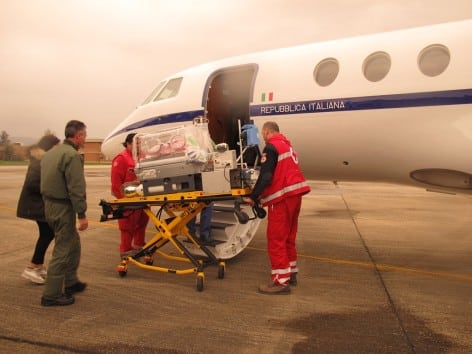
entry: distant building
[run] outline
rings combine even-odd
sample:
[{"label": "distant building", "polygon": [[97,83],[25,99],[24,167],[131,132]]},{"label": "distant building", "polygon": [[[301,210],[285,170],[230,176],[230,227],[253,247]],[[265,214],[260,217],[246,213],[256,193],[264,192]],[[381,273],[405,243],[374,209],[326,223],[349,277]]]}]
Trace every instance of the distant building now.
[{"label": "distant building", "polygon": [[101,152],[101,145],[103,141],[103,139],[87,139],[84,148],[83,147],[82,151],[84,154],[84,159],[86,163],[93,162],[99,163],[106,162],[110,162],[105,159],[105,157]]},{"label": "distant building", "polygon": [[[101,152],[101,145],[104,139],[87,139],[84,148],[80,150],[84,155],[84,159],[86,163],[109,163],[110,161],[105,159],[105,156]],[[9,144],[9,147],[4,146],[0,146],[0,160],[17,160],[15,161],[28,160],[28,152],[29,146],[25,146],[19,143]],[[11,155],[12,156],[7,156],[7,152]]]}]

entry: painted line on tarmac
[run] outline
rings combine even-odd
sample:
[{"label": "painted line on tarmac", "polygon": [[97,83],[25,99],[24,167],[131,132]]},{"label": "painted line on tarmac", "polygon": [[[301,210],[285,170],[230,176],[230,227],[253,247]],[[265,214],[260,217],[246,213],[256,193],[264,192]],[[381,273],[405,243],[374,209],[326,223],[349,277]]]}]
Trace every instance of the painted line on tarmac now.
[{"label": "painted line on tarmac", "polygon": [[118,227],[117,223],[109,223],[105,222],[91,221],[89,219],[89,225],[93,225],[106,227],[118,229]]},{"label": "painted line on tarmac", "polygon": [[[472,276],[467,275],[463,274],[444,272],[439,272],[431,271],[420,269],[395,266],[384,264],[373,264],[368,262],[354,261],[339,259],[315,256],[308,255],[298,254],[298,258],[311,259],[326,263],[331,263],[336,264],[353,266],[372,269],[376,269],[384,271],[390,271],[414,274],[424,275],[462,280],[468,281],[472,281]],[[266,252],[266,249],[257,248],[249,246],[245,248],[258,251]]]},{"label": "painted line on tarmac", "polygon": [[[339,259],[315,256],[298,254],[299,258],[311,259],[326,263],[338,264],[373,269],[377,268],[378,270],[399,272],[413,274],[432,276],[446,278],[462,280],[468,281],[472,281],[472,276],[463,274],[431,271],[421,269],[402,267],[384,264],[373,264],[368,262],[354,261]],[[119,228],[115,223],[110,223],[93,221],[89,221],[89,224],[106,227],[115,228]],[[245,249],[266,252],[266,249],[263,249],[249,246]],[[0,209],[4,209],[15,212],[16,208],[0,205]]]}]

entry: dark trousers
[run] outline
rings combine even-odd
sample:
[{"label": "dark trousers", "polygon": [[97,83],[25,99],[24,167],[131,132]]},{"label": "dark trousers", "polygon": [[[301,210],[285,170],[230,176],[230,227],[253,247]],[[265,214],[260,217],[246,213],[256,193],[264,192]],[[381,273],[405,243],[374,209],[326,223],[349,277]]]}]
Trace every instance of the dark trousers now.
[{"label": "dark trousers", "polygon": [[[203,240],[208,240],[211,236],[211,221],[214,203],[212,201],[207,207],[203,208],[200,214],[200,238]],[[187,224],[190,233],[194,236],[196,235],[196,218],[192,218]]]},{"label": "dark trousers", "polygon": [[46,219],[55,232],[55,243],[51,259],[48,265],[48,268],[43,297],[47,299],[55,299],[62,295],[64,287],[69,287],[78,282],[78,278],[77,271],[79,266],[81,253],[81,247],[80,238],[76,226],[76,215],[70,203],[59,203],[45,199],[45,209]]},{"label": "dark trousers", "polygon": [[45,254],[50,244],[54,238],[54,232],[46,221],[36,221],[38,226],[39,231],[39,235],[31,262],[32,263],[37,265],[44,264]]}]

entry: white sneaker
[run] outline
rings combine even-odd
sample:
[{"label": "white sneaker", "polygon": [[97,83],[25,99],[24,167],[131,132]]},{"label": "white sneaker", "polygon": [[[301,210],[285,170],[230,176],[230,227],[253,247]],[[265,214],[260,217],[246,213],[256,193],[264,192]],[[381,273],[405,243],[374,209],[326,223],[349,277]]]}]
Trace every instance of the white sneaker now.
[{"label": "white sneaker", "polygon": [[39,275],[44,279],[46,278],[47,274],[47,270],[43,265],[40,269],[39,267]]},{"label": "white sneaker", "polygon": [[43,284],[45,283],[45,279],[40,275],[40,269],[25,268],[22,274],[21,274],[23,278],[27,279],[36,284]]}]

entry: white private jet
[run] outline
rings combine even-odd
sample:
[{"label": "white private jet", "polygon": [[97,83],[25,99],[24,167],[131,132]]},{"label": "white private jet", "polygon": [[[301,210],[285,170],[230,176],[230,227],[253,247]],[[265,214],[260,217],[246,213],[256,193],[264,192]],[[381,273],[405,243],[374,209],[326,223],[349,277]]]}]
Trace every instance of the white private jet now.
[{"label": "white private jet", "polygon": [[[266,120],[276,121],[285,135],[291,140],[298,154],[302,169],[307,179],[325,180],[376,181],[419,186],[432,190],[472,194],[472,51],[469,45],[472,34],[472,19],[436,25],[330,41],[239,56],[209,63],[180,72],[163,80],[142,104],[115,128],[103,141],[102,152],[108,157],[112,157],[122,149],[121,143],[129,132],[148,133],[189,123],[197,116],[208,117],[210,135],[216,143],[226,142],[231,149],[237,149],[238,137],[238,120],[244,124],[252,121],[260,128]],[[216,257],[230,258],[246,247],[257,229],[257,219],[240,230],[234,218],[222,236],[225,242],[215,247]],[[240,240],[242,233],[246,239]]]}]

